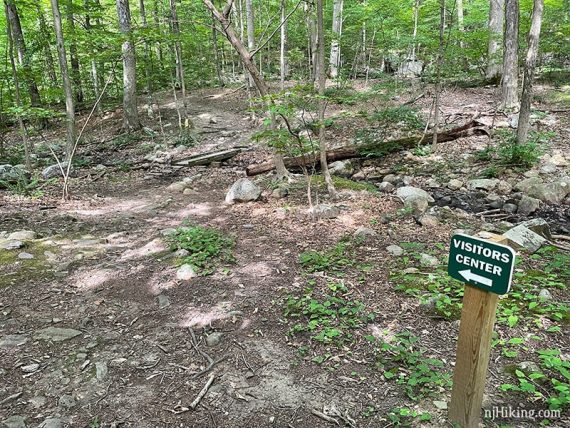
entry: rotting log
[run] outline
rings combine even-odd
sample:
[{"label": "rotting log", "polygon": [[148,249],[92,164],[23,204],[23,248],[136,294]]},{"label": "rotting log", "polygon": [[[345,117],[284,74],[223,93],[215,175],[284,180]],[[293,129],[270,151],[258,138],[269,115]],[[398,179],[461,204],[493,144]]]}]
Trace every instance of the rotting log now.
[{"label": "rotting log", "polygon": [[[327,160],[329,162],[361,157],[381,157],[394,152],[415,147],[421,141],[425,144],[433,142],[433,133],[423,135],[419,135],[386,141],[380,141],[364,144],[354,145],[333,149],[327,151]],[[475,120],[472,120],[463,125],[437,134],[437,142],[439,143],[452,141],[457,139],[475,135],[489,135],[486,127],[481,123]],[[319,155],[306,155],[304,156],[284,158],[285,166],[289,169],[299,168],[304,165],[311,166],[320,164]],[[276,169],[273,161],[251,165],[246,168],[246,172],[248,176],[252,176],[264,173]]]},{"label": "rotting log", "polygon": [[187,167],[204,165],[208,165],[214,162],[227,160],[234,157],[246,149],[247,148],[241,147],[225,150],[202,154],[190,157],[182,160],[174,161],[172,164],[176,166],[182,166]]}]

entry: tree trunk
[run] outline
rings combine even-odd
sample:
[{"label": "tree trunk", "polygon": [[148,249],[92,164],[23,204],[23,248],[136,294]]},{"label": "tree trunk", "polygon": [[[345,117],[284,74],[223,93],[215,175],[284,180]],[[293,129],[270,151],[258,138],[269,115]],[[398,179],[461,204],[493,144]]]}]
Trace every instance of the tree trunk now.
[{"label": "tree trunk", "polygon": [[310,80],[315,82],[318,71],[317,70],[317,38],[316,21],[314,11],[314,7],[309,1],[305,5],[307,26],[308,38],[308,60],[310,71]]},{"label": "tree trunk", "polygon": [[80,64],[78,56],[76,39],[75,28],[75,19],[73,7],[73,0],[67,0],[66,5],[66,13],[69,30],[70,43],[69,46],[71,68],[72,70],[71,74],[75,89],[76,99],[77,103],[82,103],[84,98],[80,70]]},{"label": "tree trunk", "polygon": [[[93,45],[91,53],[92,57],[91,62],[91,70],[90,70],[92,79],[94,94],[96,105],[96,111],[99,116],[102,112],[101,103],[96,101],[100,100],[99,99],[101,94],[100,92],[98,71],[97,68],[97,63],[95,57],[97,47]],[[92,30],[90,11],[91,4],[90,0],[84,0],[84,5],[86,13],[85,16],[85,29],[89,34]]]},{"label": "tree trunk", "polygon": [[329,195],[333,198],[337,198],[337,193],[333,183],[327,163],[326,143],[325,132],[325,122],[326,99],[324,98],[326,86],[325,55],[324,21],[323,12],[323,0],[317,0],[316,4],[317,10],[318,53],[318,67],[319,71],[317,76],[319,99],[319,111],[318,115],[319,125],[319,136],[320,164]]},{"label": "tree trunk", "polygon": [[129,4],[129,0],[116,0],[117,9],[119,21],[119,27],[124,39],[122,46],[123,68],[123,108],[124,110],[123,129],[128,132],[140,129],[141,125],[138,114],[136,88],[136,60],[134,43],[132,42],[131,25],[131,18]]},{"label": "tree trunk", "polygon": [[[147,94],[149,98],[149,103],[152,96],[153,89],[152,86],[152,67],[150,47],[148,41],[148,37],[149,36],[145,35],[144,40],[144,67],[146,84]],[[144,0],[139,0],[139,10],[141,19],[141,23],[143,30],[148,31],[148,25]]]},{"label": "tree trunk", "polygon": [[281,89],[284,90],[285,81],[287,73],[286,48],[287,48],[287,35],[286,12],[286,0],[281,0],[281,28],[280,33],[281,37],[280,42],[280,77]]},{"label": "tree trunk", "polygon": [[[8,5],[5,2],[5,11],[7,23],[8,54],[10,62],[14,84],[14,92],[16,105],[19,109],[23,108],[20,92],[18,75],[14,55],[13,31],[11,23],[13,22],[10,18],[10,13]],[[27,133],[23,120],[20,113],[17,113],[17,117],[20,130],[22,137],[23,146],[24,146],[26,168],[31,172],[31,163],[30,150],[28,142]]]},{"label": "tree trunk", "polygon": [[212,14],[212,42],[216,72],[216,73],[220,87],[224,87],[225,85],[222,74],[222,66],[219,52],[218,41],[217,30],[215,24],[215,19]]},{"label": "tree trunk", "polygon": [[[206,6],[221,25],[224,32],[228,40],[240,56],[242,62],[252,78],[261,96],[266,97],[269,93],[269,89],[266,83],[263,79],[252,59],[252,55],[245,47],[237,35],[228,18],[231,8],[233,4],[233,0],[229,0],[222,12],[218,11],[210,0],[202,0]],[[274,160],[277,170],[278,177],[282,178],[288,176],[287,171],[283,162],[283,158],[281,154],[275,152]],[[271,117],[271,125],[275,126],[275,119],[274,114],[269,107]],[[272,101],[267,101],[270,108]]]},{"label": "tree trunk", "polygon": [[72,154],[76,139],[75,112],[73,93],[68,71],[66,54],[62,27],[61,14],[59,8],[58,0],[51,0],[51,4],[54,21],[54,25],[56,37],[56,41],[60,68],[65,96],[66,106],[67,128],[67,136],[66,159],[70,160]]},{"label": "tree trunk", "polygon": [[517,132],[517,143],[522,144],[526,143],[530,126],[530,119],[532,94],[534,75],[537,60],[541,27],[544,4],[544,0],[534,0],[531,22],[531,26],[528,39],[528,49],[524,71],[523,89],[521,99],[521,107],[519,115],[519,120]]},{"label": "tree trunk", "polygon": [[38,88],[33,76],[32,70],[30,64],[30,59],[28,55],[17,7],[14,0],[5,0],[7,20],[11,29],[11,37],[18,53],[18,64],[22,67],[27,85],[32,107],[41,107],[41,100]]},{"label": "tree trunk", "polygon": [[486,73],[486,78],[498,82],[500,79],[502,71],[501,57],[504,21],[504,6],[505,0],[490,0],[489,19],[488,23],[489,29],[488,54]]},{"label": "tree trunk", "polygon": [[[429,134],[425,136],[420,135],[387,141],[379,141],[365,144],[348,146],[326,151],[326,158],[328,162],[362,157],[382,157],[388,154],[418,146],[418,141],[430,142],[433,138],[433,134]],[[437,136],[437,143],[447,142],[475,135],[488,135],[486,128],[479,122],[473,120],[452,130],[440,132]],[[304,165],[308,166],[320,164],[320,156],[307,156],[302,156],[284,159],[284,163],[287,168],[299,168]],[[252,176],[264,173],[276,169],[273,161],[260,164],[250,165],[246,170],[247,176]]]},{"label": "tree trunk", "polygon": [[436,64],[436,80],[435,89],[434,112],[434,125],[433,140],[432,142],[434,149],[437,143],[437,135],[439,130],[440,112],[441,84],[441,72],[443,64],[444,46],[444,37],[445,15],[445,0],[440,0],[440,12],[439,35],[439,45]]},{"label": "tree trunk", "polygon": [[518,51],[519,45],[518,41],[519,25],[519,0],[506,0],[506,23],[503,66],[502,93],[501,108],[508,110],[518,108]]},{"label": "tree trunk", "polygon": [[412,38],[412,46],[410,58],[411,61],[415,61],[416,59],[417,37],[418,27],[419,14],[419,10],[421,5],[421,0],[416,0],[414,4],[413,15],[414,13],[414,24]]},{"label": "tree trunk", "polygon": [[[252,3],[252,0],[245,0],[246,13],[247,33],[247,44],[249,52],[253,52],[255,49],[255,38],[254,15],[254,11]],[[254,85],[253,77],[250,75],[250,86]]]},{"label": "tree trunk", "polygon": [[330,75],[333,79],[338,77],[341,60],[341,50],[340,41],[342,33],[343,7],[343,0],[334,0],[333,7],[333,15],[332,28],[333,38],[331,42],[330,61]]},{"label": "tree trunk", "polygon": [[50,45],[50,36],[46,22],[43,9],[40,1],[36,0],[35,5],[38,16],[38,20],[40,32],[42,39],[42,46],[45,57],[45,62],[48,74],[50,81],[53,85],[57,85],[57,77],[55,69],[55,64]]}]

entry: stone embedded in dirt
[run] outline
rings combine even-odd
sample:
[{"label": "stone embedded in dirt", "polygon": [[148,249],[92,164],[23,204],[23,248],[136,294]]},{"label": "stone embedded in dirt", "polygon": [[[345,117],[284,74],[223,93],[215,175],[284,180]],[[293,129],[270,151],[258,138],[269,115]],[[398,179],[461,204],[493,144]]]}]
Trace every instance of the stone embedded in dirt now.
[{"label": "stone embedded in dirt", "polygon": [[540,172],[542,174],[552,174],[556,172],[557,170],[557,166],[551,163],[547,163],[541,167]]},{"label": "stone embedded in dirt", "polygon": [[164,309],[170,306],[170,300],[168,296],[160,294],[157,297],[159,308],[160,309]]},{"label": "stone embedded in dirt", "polygon": [[282,199],[288,196],[289,194],[289,190],[287,187],[283,186],[280,186],[275,189],[274,189],[271,196],[277,199]]},{"label": "stone embedded in dirt", "polygon": [[377,186],[379,190],[380,191],[384,193],[391,193],[395,188],[395,187],[392,183],[388,182],[380,182],[382,183],[378,183]]},{"label": "stone embedded in dirt", "polygon": [[499,194],[506,195],[512,192],[512,188],[511,184],[506,181],[502,180],[500,180],[497,185],[496,189]]},{"label": "stone embedded in dirt", "polygon": [[509,239],[514,246],[520,249],[525,249],[531,253],[535,252],[548,242],[544,237],[526,227],[522,224],[517,226],[504,233],[504,236]]},{"label": "stone embedded in dirt", "polygon": [[570,193],[570,179],[567,177],[561,179],[547,184],[545,184],[537,177],[530,177],[518,183],[514,188],[529,196],[550,204],[560,204]]},{"label": "stone embedded in dirt", "polygon": [[463,182],[460,180],[456,179],[452,179],[448,182],[447,186],[449,189],[454,190],[458,190],[462,188],[463,186]]},{"label": "stone embedded in dirt", "polygon": [[527,216],[537,211],[540,207],[540,200],[525,195],[524,194],[519,203],[517,213],[521,215]]},{"label": "stone embedded in dirt", "polygon": [[544,185],[541,179],[537,177],[529,177],[522,180],[515,184],[514,189],[521,192],[529,194],[529,192],[533,192],[536,187]]},{"label": "stone embedded in dirt", "polygon": [[7,238],[8,240],[12,240],[27,241],[36,239],[37,235],[34,231],[25,230],[21,230],[11,233]]},{"label": "stone embedded in dirt", "polygon": [[552,300],[552,295],[548,289],[541,289],[539,293],[539,298],[545,300]]},{"label": "stone embedded in dirt", "polygon": [[359,238],[365,239],[369,237],[372,237],[377,236],[377,232],[374,230],[370,228],[364,226],[360,226],[354,233],[354,237]]},{"label": "stone embedded in dirt", "polygon": [[2,427],[5,428],[26,428],[25,417],[18,415],[14,415],[2,421]]},{"label": "stone embedded in dirt", "polygon": [[494,209],[499,209],[504,205],[504,201],[502,197],[498,195],[491,193],[485,198],[485,202],[487,203],[489,208]]},{"label": "stone embedded in dirt", "polygon": [[178,193],[182,193],[187,188],[187,184],[183,182],[176,182],[171,184],[167,187],[167,189],[168,191]]},{"label": "stone embedded in dirt", "polygon": [[437,188],[441,187],[440,183],[436,180],[432,178],[431,178],[427,180],[426,185],[427,187],[432,188]]},{"label": "stone embedded in dirt", "polygon": [[396,182],[401,181],[401,177],[397,175],[393,174],[388,174],[383,178],[383,182],[385,182],[393,184],[398,183]]},{"label": "stone embedded in dirt", "polygon": [[549,158],[548,162],[553,165],[559,167],[563,167],[568,166],[569,162],[568,161],[562,154],[558,152],[559,153],[555,153]]},{"label": "stone embedded in dirt", "polygon": [[535,362],[529,361],[523,361],[519,363],[518,364],[518,368],[524,372],[529,373],[540,373],[542,372],[540,368]]},{"label": "stone embedded in dirt", "polygon": [[261,195],[261,189],[251,181],[247,178],[243,178],[236,181],[232,186],[227,194],[225,199],[226,203],[244,202],[257,201]]},{"label": "stone embedded in dirt", "polygon": [[40,369],[40,365],[36,363],[32,363],[21,367],[21,370],[25,373],[33,373]]},{"label": "stone embedded in dirt", "polygon": [[95,363],[95,369],[96,379],[99,380],[105,380],[108,374],[108,367],[106,362],[102,361]]},{"label": "stone embedded in dirt", "polygon": [[19,253],[18,256],[19,259],[28,260],[34,259],[34,255],[26,252],[21,252],[23,253]]},{"label": "stone embedded in dirt", "polygon": [[9,250],[13,250],[22,248],[25,244],[21,241],[15,240],[1,240],[0,243],[0,249]]},{"label": "stone embedded in dirt", "polygon": [[467,181],[467,188],[470,190],[474,190],[481,189],[487,191],[491,191],[495,189],[499,183],[499,179],[475,179]]},{"label": "stone embedded in dirt", "polygon": [[512,203],[507,203],[503,205],[502,209],[505,213],[512,214],[516,213],[518,209],[518,207],[516,204]]},{"label": "stone embedded in dirt", "polygon": [[431,255],[424,253],[423,252],[420,256],[420,264],[425,267],[435,267],[439,265],[440,261],[435,257]]},{"label": "stone embedded in dirt", "polygon": [[222,333],[218,332],[214,332],[206,336],[206,342],[207,346],[212,347],[214,347],[220,344],[222,336],[223,336]]},{"label": "stone embedded in dirt", "polygon": [[195,271],[193,267],[189,264],[182,264],[176,273],[176,278],[181,281],[187,281],[198,276]]},{"label": "stone embedded in dirt", "polygon": [[316,219],[332,219],[337,218],[340,214],[340,209],[335,206],[324,204],[320,204],[315,206],[308,210],[308,214],[312,217]]},{"label": "stone embedded in dirt", "polygon": [[166,237],[172,235],[176,233],[176,229],[172,228],[165,228],[167,229],[162,229],[160,232],[161,235]]},{"label": "stone embedded in dirt", "polygon": [[396,194],[404,204],[405,207],[412,209],[414,214],[417,215],[424,213],[428,208],[430,203],[435,202],[434,198],[428,193],[422,189],[410,186],[405,186],[399,188],[396,192]]},{"label": "stone embedded in dirt", "polygon": [[405,251],[404,250],[403,248],[397,245],[391,245],[385,248],[390,255],[397,257],[403,255]]},{"label": "stone embedded in dirt", "polygon": [[190,253],[188,250],[184,249],[178,249],[174,254],[175,257],[180,258],[184,258],[190,255]]},{"label": "stone embedded in dirt", "polygon": [[77,404],[75,399],[71,395],[65,394],[60,397],[58,401],[58,406],[64,408],[69,409],[73,407]]},{"label": "stone embedded in dirt", "polygon": [[343,161],[336,161],[329,164],[329,170],[331,174],[336,175],[347,178],[351,176],[354,172],[354,167],[351,161],[347,160]]},{"label": "stone embedded in dirt", "polygon": [[420,217],[419,221],[422,226],[427,227],[434,227],[438,225],[439,224],[439,220],[435,216],[428,214],[424,214],[424,215]]},{"label": "stone embedded in dirt", "polygon": [[15,348],[24,344],[28,341],[28,336],[21,334],[14,334],[8,335],[0,338],[0,348],[5,349]]},{"label": "stone embedded in dirt", "polygon": [[69,328],[49,327],[35,332],[34,336],[36,339],[53,341],[54,342],[59,342],[69,340],[73,338],[82,334],[81,331]]},{"label": "stone embedded in dirt", "polygon": [[62,165],[57,164],[51,165],[45,168],[44,169],[41,174],[43,179],[47,180],[56,177],[62,177],[62,170],[67,173],[68,163],[64,162],[60,164]]},{"label": "stone embedded in dirt", "polygon": [[63,423],[61,419],[55,417],[51,417],[46,419],[40,424],[38,428],[63,428]]},{"label": "stone embedded in dirt", "polygon": [[27,176],[27,172],[22,168],[8,164],[3,164],[5,165],[0,165],[0,181],[5,182],[12,183],[17,182],[21,180]]},{"label": "stone embedded in dirt", "polygon": [[446,410],[448,407],[448,403],[445,401],[435,401],[433,402],[435,406],[435,407],[441,410]]}]

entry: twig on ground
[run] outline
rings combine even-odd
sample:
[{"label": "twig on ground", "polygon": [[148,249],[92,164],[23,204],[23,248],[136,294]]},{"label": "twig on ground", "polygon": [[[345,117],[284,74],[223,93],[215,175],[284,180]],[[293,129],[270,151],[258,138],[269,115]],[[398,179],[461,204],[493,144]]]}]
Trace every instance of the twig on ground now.
[{"label": "twig on ground", "polygon": [[338,420],[323,413],[315,409],[312,409],[311,412],[313,415],[318,417],[319,418],[324,420],[335,424],[338,426],[340,425],[339,421]]},{"label": "twig on ground", "polygon": [[194,400],[190,405],[190,409],[195,409],[206,394],[208,390],[213,382],[215,378],[215,374],[211,374],[206,383],[200,392]]}]

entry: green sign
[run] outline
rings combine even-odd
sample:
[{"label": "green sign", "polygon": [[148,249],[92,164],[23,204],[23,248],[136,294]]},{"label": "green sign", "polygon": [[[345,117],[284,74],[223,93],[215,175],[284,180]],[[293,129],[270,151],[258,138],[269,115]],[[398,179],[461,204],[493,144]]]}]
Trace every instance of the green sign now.
[{"label": "green sign", "polygon": [[451,277],[473,286],[496,294],[503,295],[509,292],[514,268],[515,254],[514,250],[507,246],[460,234],[453,236],[451,241],[448,268],[448,272]]}]

